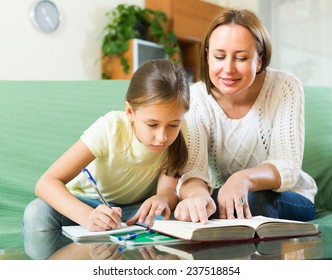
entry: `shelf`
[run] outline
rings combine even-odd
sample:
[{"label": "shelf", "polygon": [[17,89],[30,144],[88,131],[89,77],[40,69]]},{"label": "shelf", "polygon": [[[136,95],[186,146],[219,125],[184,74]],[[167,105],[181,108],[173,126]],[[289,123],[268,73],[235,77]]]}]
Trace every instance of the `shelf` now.
[{"label": "shelf", "polygon": [[145,6],[153,10],[157,10],[159,9],[166,13],[168,20],[167,27],[175,33],[179,42],[182,54],[183,64],[189,75],[191,81],[197,81],[199,78],[199,61],[200,45],[209,23],[213,18],[213,17],[219,13],[222,7],[220,6],[197,0],[165,0],[161,1],[149,0],[145,0]]}]

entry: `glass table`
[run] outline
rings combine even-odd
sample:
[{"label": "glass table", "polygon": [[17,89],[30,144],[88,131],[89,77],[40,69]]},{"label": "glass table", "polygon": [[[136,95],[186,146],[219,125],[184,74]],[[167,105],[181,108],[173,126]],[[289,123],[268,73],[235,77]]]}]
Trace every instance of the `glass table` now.
[{"label": "glass table", "polygon": [[[47,232],[36,232],[25,235],[23,240],[22,234],[8,236],[7,244],[12,245],[7,248],[0,248],[0,259],[39,259],[79,260],[90,259],[99,260],[106,259],[113,260],[117,259],[130,260],[152,260],[156,259],[179,260],[183,259],[204,260],[289,260],[293,259],[302,260],[332,259],[332,225],[318,225],[321,234],[314,236],[279,239],[266,241],[220,242],[207,242],[201,243],[193,242],[174,245],[158,245],[133,249],[129,249],[113,243],[101,243],[77,244],[70,239],[63,235],[61,231]],[[3,238],[0,244],[3,244]]]}]

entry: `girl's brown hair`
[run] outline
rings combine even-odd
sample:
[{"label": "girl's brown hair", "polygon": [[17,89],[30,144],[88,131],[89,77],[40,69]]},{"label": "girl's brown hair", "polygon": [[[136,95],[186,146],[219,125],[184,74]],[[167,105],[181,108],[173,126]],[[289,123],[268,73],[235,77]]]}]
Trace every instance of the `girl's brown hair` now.
[{"label": "girl's brown hair", "polygon": [[255,42],[258,53],[258,55],[262,57],[262,66],[257,74],[265,70],[270,63],[272,52],[272,46],[270,36],[268,32],[260,20],[251,10],[245,9],[222,8],[221,12],[211,21],[208,28],[202,43],[200,53],[200,73],[201,79],[206,85],[209,94],[214,86],[209,76],[209,67],[207,59],[207,54],[209,47],[209,43],[212,32],[218,27],[222,25],[228,25],[233,24],[242,26],[249,30],[253,35],[255,39]]},{"label": "girl's brown hair", "polygon": [[[134,111],[138,108],[142,106],[158,104],[176,101],[182,104],[183,108],[187,111],[189,110],[190,100],[189,86],[186,73],[181,66],[168,60],[160,59],[144,62],[135,72],[132,78],[126,95],[126,99]],[[169,146],[163,163],[160,170],[168,176],[179,177],[188,159],[188,153],[185,140],[181,131],[180,131],[175,141]]]}]

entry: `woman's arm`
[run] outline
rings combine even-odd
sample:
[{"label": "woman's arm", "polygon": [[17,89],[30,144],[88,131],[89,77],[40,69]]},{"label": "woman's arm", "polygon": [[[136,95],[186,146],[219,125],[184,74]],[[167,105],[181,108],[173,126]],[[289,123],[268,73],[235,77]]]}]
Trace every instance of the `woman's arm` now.
[{"label": "woman's arm", "polygon": [[81,140],[79,140],[70,148],[41,176],[36,185],[35,194],[60,213],[77,223],[93,231],[110,229],[116,227],[120,224],[121,220],[120,218],[121,214],[118,209],[110,209],[105,205],[101,205],[94,209],[88,205],[82,202],[69,192],[65,185],[67,183],[81,172],[82,168],[86,167],[95,157]]},{"label": "woman's arm", "polygon": [[[301,166],[303,151],[303,125],[304,117],[303,90],[301,82],[291,76],[283,74],[278,74],[279,81],[266,98],[265,102],[262,107],[263,117],[262,123],[265,121],[270,123],[272,129],[268,146],[268,154],[266,160],[255,167],[242,170],[232,174],[221,188],[218,194],[218,203],[220,214],[220,218],[234,218],[234,209],[238,218],[250,218],[251,214],[247,200],[249,191],[251,192],[263,190],[268,190],[283,191],[291,189],[297,182],[299,175]],[[245,202],[243,206],[239,203],[239,198],[243,198]]]},{"label": "woman's arm", "polygon": [[187,221],[199,221],[206,223],[209,216],[216,211],[216,206],[211,197],[211,193],[213,188],[209,180],[209,155],[210,140],[215,127],[216,121],[212,106],[209,102],[205,86],[200,82],[191,87],[191,100],[190,109],[186,115],[187,129],[188,162],[184,170],[184,173],[179,181],[178,187],[178,191],[180,199],[180,203],[178,204],[174,213],[177,219]]},{"label": "woman's arm", "polygon": [[304,93],[302,83],[295,77],[284,74],[280,78],[279,82],[280,86],[274,89],[271,93],[271,100],[267,109],[275,113],[273,114],[272,125],[273,129],[271,135],[270,145],[267,160],[262,163],[273,164],[279,173],[281,181],[279,187],[276,191],[283,191],[292,189],[298,180],[300,174],[302,163],[304,147]]}]

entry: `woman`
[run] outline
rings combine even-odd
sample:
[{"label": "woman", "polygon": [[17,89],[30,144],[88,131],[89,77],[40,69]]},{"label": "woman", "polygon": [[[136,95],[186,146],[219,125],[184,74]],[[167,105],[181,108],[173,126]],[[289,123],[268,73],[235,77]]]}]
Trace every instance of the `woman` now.
[{"label": "woman", "polygon": [[257,215],[306,221],[315,218],[314,196],[318,189],[313,179],[301,170],[304,145],[304,96],[302,84],[294,75],[269,68],[271,53],[271,41],[268,33],[256,15],[251,10],[224,9],[211,22],[202,44],[201,55],[201,81],[191,87],[191,105],[186,117],[188,124],[188,138],[189,162],[178,186],[179,195],[181,200],[175,211],[175,218],[182,220],[207,223],[207,218],[218,210],[214,217],[225,218],[248,218]]}]

